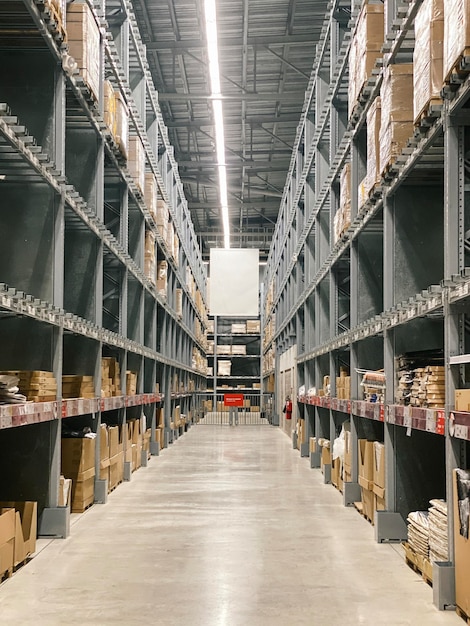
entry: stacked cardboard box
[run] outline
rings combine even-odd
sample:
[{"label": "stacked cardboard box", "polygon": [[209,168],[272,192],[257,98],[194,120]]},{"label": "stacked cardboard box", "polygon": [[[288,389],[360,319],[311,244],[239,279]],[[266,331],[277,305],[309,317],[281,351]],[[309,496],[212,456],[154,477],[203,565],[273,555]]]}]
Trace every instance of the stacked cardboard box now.
[{"label": "stacked cardboard box", "polygon": [[102,397],[122,396],[121,384],[120,367],[118,361],[113,357],[103,357],[101,362]]},{"label": "stacked cardboard box", "polygon": [[368,111],[367,116],[367,164],[366,175],[361,184],[363,188],[362,197],[359,202],[359,208],[363,205],[364,201],[368,198],[375,188],[380,182],[381,177],[380,162],[380,140],[379,140],[381,124],[381,101],[380,97],[376,97]]},{"label": "stacked cardboard box", "polygon": [[231,328],[232,335],[233,334],[246,334],[247,332],[247,327],[246,323],[232,323]]},{"label": "stacked cardboard box", "polygon": [[137,393],[137,389],[138,373],[127,370],[126,373],[126,395],[136,395]]},{"label": "stacked cardboard box", "polygon": [[381,93],[381,124],[379,142],[380,140],[380,165],[379,170],[381,174],[386,171],[388,166],[393,163],[404,147],[414,131],[413,116],[413,64],[396,64],[385,67]]},{"label": "stacked cardboard box", "polygon": [[224,345],[220,344],[218,345],[217,346],[217,354],[220,355],[230,355],[231,353],[231,346],[229,345]]},{"label": "stacked cardboard box", "polygon": [[108,480],[108,489],[109,487],[110,465],[110,456],[109,439],[108,426],[105,424],[101,424],[100,429],[99,438],[100,436],[100,474],[99,476],[100,480]]},{"label": "stacked cardboard box", "polygon": [[[306,434],[305,420],[301,419],[297,419],[296,431],[297,435],[297,449],[301,450],[300,449],[301,445],[304,443]],[[254,407],[254,405],[251,409],[252,412],[258,412],[260,407]]]},{"label": "stacked cardboard box", "polygon": [[165,200],[161,198],[157,198],[157,217],[156,221],[157,229],[162,239],[166,242],[167,238],[168,228],[170,218],[169,209],[167,204]]},{"label": "stacked cardboard box", "polygon": [[108,429],[109,453],[109,479],[108,490],[111,491],[121,483],[123,479],[124,458],[122,437],[118,426],[109,426]]},{"label": "stacked cardboard box", "polygon": [[183,313],[183,291],[180,287],[175,290],[175,311],[177,316],[182,317]]},{"label": "stacked cardboard box", "polygon": [[113,137],[115,137],[116,125],[116,101],[114,92],[114,88],[111,82],[106,79],[103,84],[104,100],[104,111],[103,115],[105,123],[111,133]]},{"label": "stacked cardboard box", "polygon": [[231,350],[232,355],[246,355],[246,345],[232,345]]},{"label": "stacked cardboard box", "polygon": [[16,533],[16,516],[14,508],[9,508],[3,512],[0,512],[0,578],[3,578],[6,574],[10,575],[13,571],[14,563],[15,539]]},{"label": "stacked cardboard box", "polygon": [[40,402],[53,401],[57,399],[57,385],[56,380],[52,372],[37,370],[28,371],[24,370],[13,370],[11,371],[2,371],[0,374],[15,377],[19,380],[18,385],[20,393],[26,397],[27,401],[34,402]]},{"label": "stacked cardboard box", "polygon": [[455,411],[459,411],[468,412],[470,411],[470,389],[455,389]]},{"label": "stacked cardboard box", "polygon": [[62,472],[65,477],[72,479],[72,501],[71,508],[72,512],[82,512],[92,504],[94,500],[95,462],[95,439],[87,438],[67,438],[62,440]]},{"label": "stacked cardboard box", "polygon": [[342,170],[340,180],[340,206],[334,217],[334,241],[336,242],[349,227],[351,222],[351,172],[350,163],[347,163]]},{"label": "stacked cardboard box", "polygon": [[449,560],[448,527],[448,518],[447,505],[446,501],[439,499],[434,499],[430,501],[430,507],[428,511],[429,515],[429,559],[431,562],[445,562]]},{"label": "stacked cardboard box", "polygon": [[377,511],[385,510],[385,447],[383,443],[378,442],[374,442],[373,467],[373,488],[375,504],[374,509]]},{"label": "stacked cardboard box", "polygon": [[342,369],[340,376],[336,378],[336,397],[339,399],[350,399],[351,395],[350,384],[350,376],[348,376],[346,370]]},{"label": "stacked cardboard box", "polygon": [[363,439],[358,439],[358,481],[361,488],[361,497],[362,511],[365,517],[373,524],[374,522],[375,498],[373,489],[374,481],[374,442]]},{"label": "stacked cardboard box", "polygon": [[80,4],[67,4],[67,36],[69,53],[76,61],[81,75],[91,94],[97,102],[99,98],[100,66],[100,34],[98,25],[90,9],[86,3]]},{"label": "stacked cardboard box", "polygon": [[258,320],[247,320],[246,323],[246,332],[250,334],[252,333],[255,334],[259,334],[260,332],[260,321]]},{"label": "stacked cardboard box", "polygon": [[128,161],[128,168],[130,173],[141,193],[145,194],[145,149],[139,136],[129,136]]},{"label": "stacked cardboard box", "polygon": [[[15,529],[13,559],[13,565],[16,567],[25,562],[27,558],[36,552],[37,526],[37,502],[33,501],[9,501],[7,502],[0,502],[0,515],[13,511],[15,518]],[[5,565],[2,561],[2,549],[0,545],[0,572],[7,570],[4,566],[10,564],[9,558]],[[10,552],[11,544],[8,548],[8,553]],[[2,544],[5,538],[1,538]]]},{"label": "stacked cardboard box", "polygon": [[352,113],[365,84],[371,75],[377,59],[382,56],[381,50],[384,40],[384,7],[382,2],[374,3],[369,1],[363,7],[358,18],[357,28],[351,43],[349,62],[349,83],[348,90],[349,112]]},{"label": "stacked cardboard box", "polygon": [[145,172],[145,179],[144,200],[147,208],[151,216],[156,223],[157,219],[157,182],[153,172]]},{"label": "stacked cardboard box", "polygon": [[230,376],[231,374],[231,361],[229,360],[218,360],[217,362],[218,376]]},{"label": "stacked cardboard box", "polygon": [[448,80],[454,69],[458,67],[459,61],[466,52],[466,48],[470,48],[470,0],[445,0],[444,25],[444,51],[443,74],[444,78]]},{"label": "stacked cardboard box", "polygon": [[156,280],[156,273],[157,267],[156,263],[155,246],[155,234],[150,230],[145,230],[144,268],[144,272],[147,278],[154,284]]},{"label": "stacked cardboard box", "polygon": [[426,111],[432,100],[440,101],[440,94],[443,83],[444,26],[444,0],[424,0],[416,16],[414,25],[416,41],[420,44],[415,46],[413,58],[414,75],[414,122],[418,122],[422,113]]},{"label": "stacked cardboard box", "polygon": [[168,277],[168,262],[164,260],[158,261],[157,266],[157,291],[159,296],[166,299],[167,295]]},{"label": "stacked cardboard box", "polygon": [[62,398],[77,398],[81,397],[86,398],[92,398],[96,397],[95,390],[95,385],[93,376],[81,375],[64,375],[62,378]]},{"label": "stacked cardboard box", "polygon": [[141,467],[142,452],[143,440],[143,421],[141,417],[140,419],[136,419],[129,423],[132,431],[132,471],[135,471]]},{"label": "stacked cardboard box", "polygon": [[128,135],[129,125],[129,115],[127,105],[120,90],[116,90],[114,96],[115,94],[115,140],[123,157],[127,159],[129,146],[129,139]]}]

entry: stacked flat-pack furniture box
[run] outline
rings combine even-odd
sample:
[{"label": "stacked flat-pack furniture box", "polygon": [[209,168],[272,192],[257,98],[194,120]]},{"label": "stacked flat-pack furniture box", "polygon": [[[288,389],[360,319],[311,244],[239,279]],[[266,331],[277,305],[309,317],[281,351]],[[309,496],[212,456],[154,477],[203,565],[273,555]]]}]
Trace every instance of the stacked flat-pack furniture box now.
[{"label": "stacked flat-pack furniture box", "polygon": [[100,34],[99,29],[91,10],[86,3],[67,4],[67,37],[69,54],[76,60],[81,76],[97,102],[99,98],[100,68]]},{"label": "stacked flat-pack furniture box", "polygon": [[95,439],[85,437],[83,438],[62,438],[62,453],[61,457],[62,465],[62,472],[65,477],[72,479],[72,499],[71,508],[72,512],[82,512],[92,504],[94,500],[95,464]]}]

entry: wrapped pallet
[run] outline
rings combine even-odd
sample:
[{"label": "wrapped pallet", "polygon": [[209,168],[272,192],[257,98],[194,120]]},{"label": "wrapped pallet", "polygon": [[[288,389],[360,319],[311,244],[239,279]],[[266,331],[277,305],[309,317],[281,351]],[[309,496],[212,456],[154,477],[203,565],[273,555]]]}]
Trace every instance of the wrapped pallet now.
[{"label": "wrapped pallet", "polygon": [[369,2],[364,5],[358,18],[357,28],[351,44],[349,63],[349,73],[350,77],[348,90],[349,112],[352,112],[365,84],[371,75],[377,59],[381,57],[381,51],[384,41],[384,7],[383,3],[375,3]]},{"label": "wrapped pallet", "polygon": [[446,0],[445,4],[444,23],[444,50],[443,79],[448,79],[453,69],[457,67],[460,59],[465,52],[466,48],[470,47],[470,0]]},{"label": "wrapped pallet", "polygon": [[381,100],[378,96],[373,102],[367,114],[367,172],[365,182],[365,192],[368,196],[374,188],[380,181],[380,142],[379,140],[381,124]]},{"label": "wrapped pallet", "polygon": [[168,265],[167,261],[163,260],[158,262],[157,267],[157,291],[160,296],[165,299],[167,295],[168,273]]},{"label": "wrapped pallet", "polygon": [[385,70],[381,92],[381,115],[380,140],[380,173],[384,172],[389,164],[393,163],[404,147],[407,141],[412,135],[414,130],[413,121],[413,64],[397,64],[388,66]]},{"label": "wrapped pallet", "polygon": [[129,171],[141,193],[144,194],[145,190],[145,150],[140,138],[138,135],[129,137],[128,167]]},{"label": "wrapped pallet", "polygon": [[144,201],[149,212],[156,223],[157,220],[157,184],[156,179],[153,172],[145,172],[145,178]]},{"label": "wrapped pallet", "polygon": [[129,144],[128,133],[129,122],[128,117],[128,109],[123,96],[121,92],[118,89],[115,94],[115,139],[120,151],[124,158],[127,158],[128,154],[128,148]]},{"label": "wrapped pallet", "polygon": [[344,167],[341,173],[340,184],[340,206],[334,217],[334,241],[336,242],[349,227],[351,222],[351,174],[350,163],[347,163]]},{"label": "wrapped pallet", "polygon": [[67,4],[67,36],[69,53],[76,61],[81,75],[95,100],[98,101],[99,97],[100,67],[100,34],[98,25],[91,10],[86,3],[80,4]]},{"label": "wrapped pallet", "polygon": [[157,202],[157,217],[156,222],[159,233],[163,240],[166,241],[167,237],[169,221],[170,218],[168,205],[164,199],[158,197]]},{"label": "wrapped pallet", "polygon": [[151,282],[155,284],[156,276],[156,269],[155,242],[155,234],[151,230],[146,230],[145,235],[145,241],[144,272],[146,276]]},{"label": "wrapped pallet", "polygon": [[414,122],[418,121],[423,112],[427,110],[432,99],[440,99],[440,92],[442,88],[443,78],[444,28],[444,0],[424,0],[415,19],[415,36],[420,45],[415,46],[413,58],[414,102]]},{"label": "wrapped pallet", "polygon": [[114,92],[114,89],[110,81],[105,80],[103,84],[104,100],[104,121],[109,130],[114,138],[116,134],[116,104]]}]

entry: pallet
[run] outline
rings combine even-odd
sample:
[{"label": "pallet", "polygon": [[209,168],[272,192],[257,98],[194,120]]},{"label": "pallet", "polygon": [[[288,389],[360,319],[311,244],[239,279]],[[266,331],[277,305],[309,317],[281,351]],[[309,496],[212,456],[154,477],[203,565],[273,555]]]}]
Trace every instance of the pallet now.
[{"label": "pallet", "polygon": [[373,525],[373,521],[366,515],[363,509],[363,507],[362,502],[354,502],[353,504],[356,509],[361,516],[372,525]]},{"label": "pallet", "polygon": [[30,562],[32,558],[31,554],[29,554],[24,560],[18,563],[14,566],[14,571],[15,573],[25,565]]},{"label": "pallet", "polygon": [[441,97],[432,97],[426,104],[424,108],[416,118],[414,122],[414,126],[419,128],[424,125],[429,125],[430,121],[440,117],[442,109],[443,101]]},{"label": "pallet", "polygon": [[432,563],[427,559],[419,555],[413,550],[409,544],[405,542],[403,545],[405,552],[405,561],[408,567],[420,575],[425,582],[432,587],[433,586],[432,575]]},{"label": "pallet", "polygon": [[94,503],[94,496],[91,496],[91,497],[84,501],[82,505],[76,507],[72,507],[71,512],[74,513],[82,513],[89,509]]},{"label": "pallet", "polygon": [[63,23],[63,20],[55,4],[50,0],[45,0],[41,3],[38,3],[43,13],[43,17],[47,25],[49,30],[56,40],[64,44],[67,42],[67,33]]},{"label": "pallet", "polygon": [[108,487],[108,494],[112,493],[118,486],[122,484],[122,482],[124,481],[120,480],[114,486],[110,487]]},{"label": "pallet", "polygon": [[470,65],[467,65],[466,59],[469,59],[470,55],[470,48],[465,48],[461,54],[457,58],[452,66],[452,68],[445,78],[444,82],[446,85],[457,84],[461,83],[470,72]]},{"label": "pallet", "polygon": [[0,573],[0,583],[12,577],[13,573],[13,568],[9,568],[2,573]]},{"label": "pallet", "polygon": [[458,616],[462,619],[470,626],[470,616],[468,616],[457,604],[456,608],[456,612]]}]

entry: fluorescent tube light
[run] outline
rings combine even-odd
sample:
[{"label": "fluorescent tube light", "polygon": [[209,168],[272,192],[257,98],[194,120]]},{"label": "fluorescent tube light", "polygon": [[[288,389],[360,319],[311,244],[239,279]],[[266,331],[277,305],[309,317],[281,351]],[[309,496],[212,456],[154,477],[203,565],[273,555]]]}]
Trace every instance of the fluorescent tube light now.
[{"label": "fluorescent tube light", "polygon": [[214,117],[217,161],[219,178],[219,189],[221,208],[221,212],[224,234],[224,242],[225,248],[230,248],[230,228],[228,212],[227,174],[226,170],[225,153],[224,126],[219,64],[218,51],[217,14],[215,0],[204,0],[205,13],[206,31],[209,65],[209,69],[211,88],[211,97]]}]

